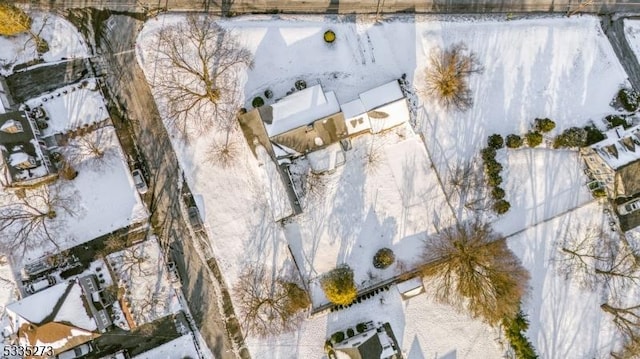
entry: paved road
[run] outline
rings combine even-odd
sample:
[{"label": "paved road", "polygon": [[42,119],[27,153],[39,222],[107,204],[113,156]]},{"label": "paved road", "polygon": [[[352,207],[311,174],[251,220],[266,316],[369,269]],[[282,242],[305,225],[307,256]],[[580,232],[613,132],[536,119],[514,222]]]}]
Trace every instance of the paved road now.
[{"label": "paved road", "polygon": [[589,0],[400,0],[240,0],[54,0],[14,0],[18,2],[42,9],[55,8],[62,9],[86,7],[106,8],[121,11],[140,11],[164,8],[175,11],[208,11],[213,13],[238,14],[256,12],[271,12],[276,10],[284,12],[313,13],[370,13],[385,12],[454,13],[513,12],[566,12],[576,10],[595,13],[628,12],[640,12],[640,2],[636,0],[598,0],[590,1],[590,5],[582,6],[580,4]]},{"label": "paved road", "polygon": [[601,21],[602,27],[610,42],[618,59],[623,67],[628,76],[630,82],[632,86],[636,91],[640,91],[640,66],[637,58],[630,46],[624,34],[624,26],[622,18],[612,21],[611,16],[603,16]]},{"label": "paved road", "polygon": [[97,69],[104,72],[104,80],[124,114],[124,120],[113,120],[117,127],[130,126],[147,168],[150,192],[144,197],[151,211],[152,225],[158,235],[164,248],[170,248],[170,255],[174,258],[183,283],[183,292],[189,304],[189,308],[207,344],[214,354],[215,358],[235,358],[216,297],[220,295],[216,289],[220,283],[214,283],[215,279],[206,262],[199,256],[180,209],[182,198],[179,186],[182,176],[175,154],[171,146],[168,135],[162,123],[146,80],[136,61],[134,47],[137,33],[142,23],[128,16],[113,16],[114,20],[98,44],[100,52],[104,55],[91,59]]}]

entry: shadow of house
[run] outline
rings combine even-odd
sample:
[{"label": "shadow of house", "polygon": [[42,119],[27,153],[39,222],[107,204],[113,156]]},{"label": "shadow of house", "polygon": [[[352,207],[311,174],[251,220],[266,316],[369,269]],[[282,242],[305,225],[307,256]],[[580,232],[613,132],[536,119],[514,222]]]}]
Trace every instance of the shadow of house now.
[{"label": "shadow of house", "polygon": [[620,226],[623,231],[627,231],[640,225],[640,126],[635,126],[625,130],[621,125],[606,132],[606,139],[587,147],[581,148],[580,152],[586,166],[585,172],[591,180],[588,184],[590,190],[596,195],[600,191],[604,191],[615,205],[615,210],[619,217]]},{"label": "shadow of house", "polygon": [[26,112],[21,111],[0,114],[0,149],[2,156],[6,186],[33,185],[57,177],[57,170],[51,163],[48,151],[45,147],[45,142],[40,136],[40,132],[35,120]]}]

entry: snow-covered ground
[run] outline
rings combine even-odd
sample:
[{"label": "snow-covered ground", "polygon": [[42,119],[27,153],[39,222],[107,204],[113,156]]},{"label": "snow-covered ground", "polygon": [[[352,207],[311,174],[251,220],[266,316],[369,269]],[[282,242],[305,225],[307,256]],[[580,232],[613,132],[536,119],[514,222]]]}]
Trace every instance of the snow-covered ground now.
[{"label": "snow-covered ground", "polygon": [[58,89],[50,94],[28,100],[26,104],[33,108],[41,106],[49,120],[47,121],[48,127],[42,131],[43,137],[60,132],[64,132],[93,124],[109,118],[109,115],[105,105],[102,95],[97,86],[96,79],[88,79],[85,86],[81,83],[67,86]]},{"label": "snow-covered ground", "polygon": [[191,334],[187,334],[180,337],[134,357],[134,359],[149,359],[164,358],[168,359],[191,358],[198,358],[199,354],[196,349]]},{"label": "snow-covered ground", "polygon": [[[40,37],[48,43],[50,50],[43,54],[42,59],[46,62],[51,62],[58,61],[63,59],[85,57],[88,55],[88,49],[82,37],[71,23],[60,16],[50,13],[32,12],[28,14],[33,18],[31,30],[34,34],[40,33]],[[34,60],[38,57],[34,41],[28,33],[24,33],[19,35],[11,37],[0,36],[0,75],[7,75],[11,73],[14,66]]]},{"label": "snow-covered ground", "polygon": [[[107,150],[103,159],[90,165],[78,166],[79,174],[73,181],[59,180],[59,185],[63,189],[63,193],[72,193],[71,200],[73,201],[72,214],[61,212],[55,220],[62,224],[56,234],[57,243],[63,250],[88,241],[134,223],[138,223],[146,220],[148,213],[137,192],[123,153],[119,146],[115,131],[111,126],[101,129],[103,136],[104,145]],[[57,252],[52,244],[47,242],[38,247],[29,249],[22,259],[23,263],[33,261],[43,255],[50,254]]]},{"label": "snow-covered ground", "polygon": [[624,26],[624,30],[626,38],[630,46],[636,57],[640,56],[640,21],[632,19],[623,19]]},{"label": "snow-covered ground", "polygon": [[166,263],[160,247],[155,237],[151,237],[143,242],[118,252],[110,254],[106,258],[119,286],[125,290],[124,299],[137,327],[179,311],[181,307],[178,298],[170,281]]},{"label": "snow-covered ground", "polygon": [[[434,233],[440,227],[450,225],[454,220],[436,176],[430,165],[423,143],[407,124],[386,132],[373,135],[367,134],[352,139],[352,150],[346,151],[346,163],[334,173],[321,175],[307,183],[307,192],[303,201],[303,212],[285,224],[285,233],[293,255],[305,279],[310,282],[312,300],[315,306],[328,303],[316,279],[339,265],[348,264],[354,271],[354,280],[360,288],[371,286],[415,267],[420,261],[422,244],[427,235]],[[382,271],[373,267],[372,259],[377,250],[387,247],[393,249],[397,262]],[[294,177],[308,176],[308,163],[304,160],[297,160],[292,167]]]},{"label": "snow-covered ground", "polygon": [[[448,20],[406,15],[387,19],[375,25],[371,18],[355,17],[355,22],[336,17],[289,16],[267,17],[237,17],[220,23],[238,35],[240,42],[254,54],[254,67],[241,75],[245,98],[237,106],[245,105],[269,88],[278,99],[292,88],[296,80],[320,81],[326,91],[334,91],[340,104],[354,99],[362,92],[405,75],[417,91],[413,109],[417,116],[417,129],[422,135],[441,178],[447,178],[454,165],[473,161],[491,133],[525,133],[535,117],[549,117],[557,123],[555,133],[572,126],[584,126],[590,121],[598,121],[614,111],[608,104],[620,86],[626,83],[626,76],[601,30],[598,18],[584,16],[507,21],[491,19],[475,20],[453,17]],[[237,163],[229,169],[206,163],[206,153],[212,139],[221,140],[225,136],[215,131],[184,144],[176,138],[174,144],[192,190],[204,198],[207,227],[227,282],[233,285],[244,262],[259,262],[277,268],[290,261],[281,229],[270,220],[274,217],[266,197],[256,161],[239,132],[232,135],[238,146]],[[529,234],[542,226],[524,233],[536,238],[510,242],[533,274],[531,298],[524,308],[534,322],[530,333],[542,357],[575,358],[601,355],[610,347],[612,332],[608,326],[588,325],[577,315],[569,317],[557,303],[572,303],[580,300],[567,283],[558,280],[546,266],[540,246],[549,244],[549,236]],[[587,201],[580,176],[580,166],[574,153],[545,150],[510,152],[503,159],[506,195],[512,203],[512,212],[498,223],[499,229],[509,233],[550,218]],[[485,327],[476,321],[450,314],[453,310],[429,301],[422,295],[388,312],[397,337],[402,337],[401,348],[413,358],[450,356],[496,358],[502,353],[495,346],[495,335],[488,335]],[[437,50],[460,42],[475,54],[484,71],[471,77],[469,82],[475,104],[465,113],[447,111],[420,91],[429,57]],[[322,357],[322,343],[332,331],[351,324],[342,315],[386,317],[385,311],[359,304],[347,310],[309,321],[283,344],[249,338],[251,350],[261,358]],[[154,78],[156,41],[153,35],[160,27],[182,19],[174,14],[146,24],[138,41],[138,58],[150,82]],[[327,228],[349,228],[354,217],[337,213],[331,224],[319,228],[320,242],[328,240]],[[324,260],[305,259],[309,264],[333,267],[341,258],[334,251],[320,254]],[[449,317],[454,324],[440,334],[428,333],[431,327],[419,313],[428,313],[438,329]],[[374,174],[346,182],[355,191],[370,180],[380,185]],[[380,176],[388,180],[384,188],[396,188],[393,163]],[[337,41],[329,47],[322,40],[322,33],[330,27],[337,35]],[[340,195],[325,203],[330,212],[341,208],[339,202],[351,198]],[[583,309],[597,316],[600,310],[595,303],[585,300]],[[568,351],[575,343],[590,343],[575,351]],[[461,329],[478,327],[475,337]],[[548,299],[549,286],[557,286],[552,299]],[[352,228],[352,239],[366,232]],[[346,166],[335,173],[346,173],[351,169]],[[374,226],[384,223],[380,215]],[[362,195],[371,203],[371,193]],[[389,230],[389,240],[394,237],[394,230]],[[336,230],[337,239],[345,234]],[[528,256],[538,254],[535,262]],[[579,211],[587,218],[592,214]]]}]

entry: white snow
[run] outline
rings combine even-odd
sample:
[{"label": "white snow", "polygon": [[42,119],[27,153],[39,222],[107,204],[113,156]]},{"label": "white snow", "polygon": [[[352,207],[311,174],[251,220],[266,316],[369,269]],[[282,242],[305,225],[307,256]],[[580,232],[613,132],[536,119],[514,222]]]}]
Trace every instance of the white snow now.
[{"label": "white snow", "polygon": [[181,307],[174,289],[171,284],[163,253],[155,237],[151,237],[145,241],[123,250],[108,255],[107,260],[112,271],[117,279],[118,285],[125,290],[125,297],[136,325],[142,325],[179,311]]},{"label": "white snow", "polygon": [[181,359],[187,357],[194,358],[198,358],[200,357],[197,351],[191,334],[187,334],[182,336],[143,353],[132,358],[137,359]]},{"label": "white snow", "polygon": [[77,281],[72,285],[71,289],[59,309],[53,321],[60,322],[66,322],[78,328],[90,331],[95,331],[97,328],[95,321],[89,314],[84,303],[85,300],[81,285]]},{"label": "white snow", "polygon": [[267,191],[265,194],[273,214],[273,221],[278,221],[293,214],[293,210],[280,172],[275,164],[263,146],[256,146],[256,153],[262,170],[261,175],[265,187]]},{"label": "white snow", "polygon": [[322,86],[318,84],[297,92],[285,97],[271,106],[273,110],[273,120],[272,124],[264,123],[269,136],[274,136],[308,124],[314,121],[331,115],[341,111],[336,98],[334,92],[323,92]]},{"label": "white snow", "polygon": [[60,132],[64,132],[84,126],[88,126],[92,124],[110,118],[104,103],[103,97],[96,84],[96,79],[87,80],[87,87],[80,84],[71,85],[57,89],[52,93],[28,100],[26,103],[32,108],[40,106],[44,109],[46,114],[49,118],[47,129],[42,130],[43,136]]},{"label": "white snow", "polygon": [[359,97],[366,111],[370,111],[377,108],[400,99],[404,97],[397,80],[395,80],[388,83],[366,91],[360,94]]},{"label": "white snow", "polygon": [[[51,13],[30,12],[29,14],[33,19],[31,30],[35,33],[40,32],[40,37],[44,39],[49,45],[49,51],[43,54],[42,59],[46,62],[58,61],[67,58],[73,58],[86,57],[89,51],[80,34],[72,24],[62,17]],[[11,37],[0,36],[0,71],[0,75],[9,75],[15,65],[28,62],[37,58],[37,54],[34,42],[26,32],[19,35]]]},{"label": "white snow", "polygon": [[6,305],[7,312],[17,325],[13,326],[16,328],[26,320],[27,321],[33,323],[40,323],[49,315],[53,312],[54,307],[58,300],[62,297],[69,285],[70,284],[66,283],[60,283],[30,296],[24,298],[19,301]]},{"label": "white snow", "polygon": [[[405,75],[416,96],[408,101],[439,177],[447,179],[454,165],[473,161],[491,133],[526,133],[535,117],[549,117],[558,124],[555,132],[596,121],[615,111],[608,104],[627,77],[600,28],[599,18],[586,16],[528,19],[512,21],[450,17],[445,20],[419,16],[398,16],[376,23],[369,17],[356,16],[353,22],[337,17],[280,15],[276,18],[264,16],[238,17],[220,23],[238,35],[241,43],[254,53],[254,65],[242,81],[245,97],[239,105],[270,88],[276,98],[285,94],[298,79],[321,82],[325,91],[333,91],[341,104],[359,97],[360,93]],[[420,251],[420,241],[424,235],[450,223],[453,216],[441,192],[436,173],[428,167],[415,172],[416,198],[424,197],[424,188],[431,188],[430,202],[406,208],[395,181],[411,181],[411,175],[392,170],[383,147],[411,138],[398,128],[386,133],[356,137],[345,164],[327,178],[327,189],[320,199],[307,199],[302,214],[285,226],[287,240],[283,240],[279,226],[269,221],[273,216],[256,176],[256,162],[239,134],[236,138],[243,145],[234,167],[202,166],[208,142],[202,136],[186,145],[176,139],[174,144],[191,188],[204,196],[212,245],[231,288],[236,281],[239,271],[246,262],[266,263],[277,268],[289,260],[285,247],[289,244],[304,277],[313,279],[344,261],[353,266],[359,287],[369,281],[367,273],[377,245],[389,246],[410,265]],[[428,295],[419,295],[402,304],[394,290],[383,305],[375,298],[342,311],[305,322],[297,334],[261,341],[248,337],[252,356],[263,358],[309,358],[321,356],[324,340],[334,331],[364,320],[390,320],[407,358],[446,357],[499,358],[503,353],[496,345],[497,335],[481,323],[426,299]],[[497,227],[507,234],[553,217],[585,202],[576,153],[525,152],[502,155],[507,196],[514,208]],[[587,325],[578,315],[566,316],[563,310],[580,298],[570,293],[567,286],[550,278],[544,259],[531,260],[526,254],[545,245],[553,234],[549,232],[523,242],[524,247],[516,251],[534,273],[532,300],[525,309],[533,321],[530,332],[542,358],[587,358],[608,352],[607,337],[614,334],[605,324]],[[471,75],[469,82],[474,104],[467,112],[448,111],[419,90],[424,87],[424,71],[433,52],[460,42],[476,54],[484,72]],[[181,21],[178,14],[147,23],[138,40],[138,59],[150,80],[155,69],[153,33],[165,22]],[[337,35],[337,41],[329,47],[322,40],[322,32],[329,26]],[[372,270],[376,280],[389,276],[398,268],[392,267],[384,271]],[[601,313],[595,302],[585,301],[585,310],[594,315]],[[324,301],[322,293],[312,289],[314,303]],[[572,353],[566,350],[574,344],[584,346]],[[553,285],[556,290],[550,299],[548,291]],[[403,197],[413,203],[415,196]],[[213,132],[210,137],[224,138]]]}]

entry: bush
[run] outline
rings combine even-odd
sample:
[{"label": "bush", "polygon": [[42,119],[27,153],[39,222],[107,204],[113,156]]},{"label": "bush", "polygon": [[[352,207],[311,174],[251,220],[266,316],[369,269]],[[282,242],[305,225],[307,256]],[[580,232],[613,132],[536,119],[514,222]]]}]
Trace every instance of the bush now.
[{"label": "bush", "polygon": [[307,85],[305,81],[303,80],[299,80],[295,82],[295,88],[300,91],[306,89]]},{"label": "bush", "polygon": [[499,175],[503,168],[501,164],[495,160],[491,160],[486,162],[485,163],[485,169],[488,175],[491,176]]},{"label": "bush", "polygon": [[284,282],[284,281],[280,283],[286,293],[287,299],[285,307],[288,312],[294,313],[304,309],[308,308],[311,303],[309,296],[306,291],[299,286],[293,282]]},{"label": "bush", "polygon": [[523,140],[520,136],[513,134],[511,134],[506,137],[506,146],[510,148],[518,148],[522,146],[524,141]]},{"label": "bush", "polygon": [[264,100],[259,96],[258,96],[253,99],[252,104],[253,107],[256,108],[260,107],[264,105]]},{"label": "bush", "polygon": [[373,258],[373,264],[375,268],[380,269],[384,269],[390,266],[395,260],[395,256],[392,250],[388,248],[382,248],[376,252]]},{"label": "bush", "polygon": [[493,134],[488,137],[488,146],[497,150],[498,149],[502,148],[504,145],[504,141],[501,135],[497,134]]},{"label": "bush", "polygon": [[586,139],[584,145],[587,146],[594,144],[601,141],[605,139],[605,137],[603,133],[598,129],[594,126],[587,126],[583,128],[586,132]]},{"label": "bush", "polygon": [[340,342],[344,341],[345,337],[345,336],[344,332],[340,331],[336,332],[331,336],[331,342],[334,344],[340,343]]},{"label": "bush", "polygon": [[495,187],[499,186],[502,182],[502,177],[498,174],[490,174],[488,177],[488,182],[489,186],[494,187]]},{"label": "bush", "polygon": [[270,89],[266,89],[268,90],[265,90],[264,94],[265,98],[270,99],[273,97],[273,93]]},{"label": "bush", "polygon": [[481,150],[481,156],[484,162],[491,160],[495,160],[496,153],[496,149],[492,147],[486,147]]},{"label": "bush", "polygon": [[510,203],[504,199],[500,199],[495,202],[493,206],[493,210],[498,214],[503,214],[507,212],[510,208]]},{"label": "bush", "polygon": [[350,329],[347,329],[347,337],[351,338],[352,337],[355,335],[354,330],[352,328],[348,328]]},{"label": "bush", "polygon": [[530,325],[523,312],[519,311],[516,317],[512,319],[510,318],[504,318],[502,323],[505,330],[505,334],[514,352],[517,359],[537,359],[538,357],[533,346],[524,334]]},{"label": "bush", "polygon": [[617,99],[620,104],[626,111],[633,112],[637,111],[640,104],[640,95],[636,91],[629,89],[621,89],[618,93]]},{"label": "bush", "polygon": [[547,133],[554,129],[556,126],[555,122],[551,120],[548,118],[536,118],[534,127],[537,132]]},{"label": "bush", "polygon": [[543,139],[543,138],[542,134],[536,131],[529,131],[525,136],[526,141],[528,146],[531,147],[536,147],[542,143]]},{"label": "bush", "polygon": [[620,126],[623,126],[624,130],[630,127],[630,125],[626,119],[626,117],[618,115],[610,115],[605,117],[605,121],[608,123],[607,128],[610,129]]},{"label": "bush", "polygon": [[323,290],[328,300],[337,305],[347,305],[352,303],[357,297],[357,290],[353,278],[353,272],[349,267],[345,266],[343,267],[339,267],[331,271],[321,278],[320,283]]},{"label": "bush", "polygon": [[0,1],[0,35],[7,36],[13,36],[29,30],[31,26],[31,18],[22,10],[12,5]]},{"label": "bush", "polygon": [[554,139],[553,148],[560,148],[581,147],[585,145],[587,136],[587,132],[582,128],[573,127],[566,130]]},{"label": "bush", "polygon": [[592,193],[593,197],[598,198],[602,198],[606,196],[606,193],[604,189],[603,188],[599,188],[592,191]]},{"label": "bush", "polygon": [[463,44],[456,44],[443,51],[432,51],[429,63],[425,70],[425,92],[439,102],[441,106],[447,109],[456,109],[460,111],[466,111],[473,105],[472,93],[469,88],[468,79],[470,74],[481,72],[482,70],[474,53],[470,52]]},{"label": "bush", "polygon": [[329,43],[333,43],[336,39],[336,37],[335,33],[331,30],[326,30],[323,37],[325,42]]},{"label": "bush", "polygon": [[491,194],[493,199],[498,200],[503,199],[505,196],[505,192],[501,187],[497,187],[497,186],[492,189]]},{"label": "bush", "polygon": [[362,332],[366,331],[366,325],[364,323],[360,323],[356,325],[356,329],[358,333],[364,333]]}]

